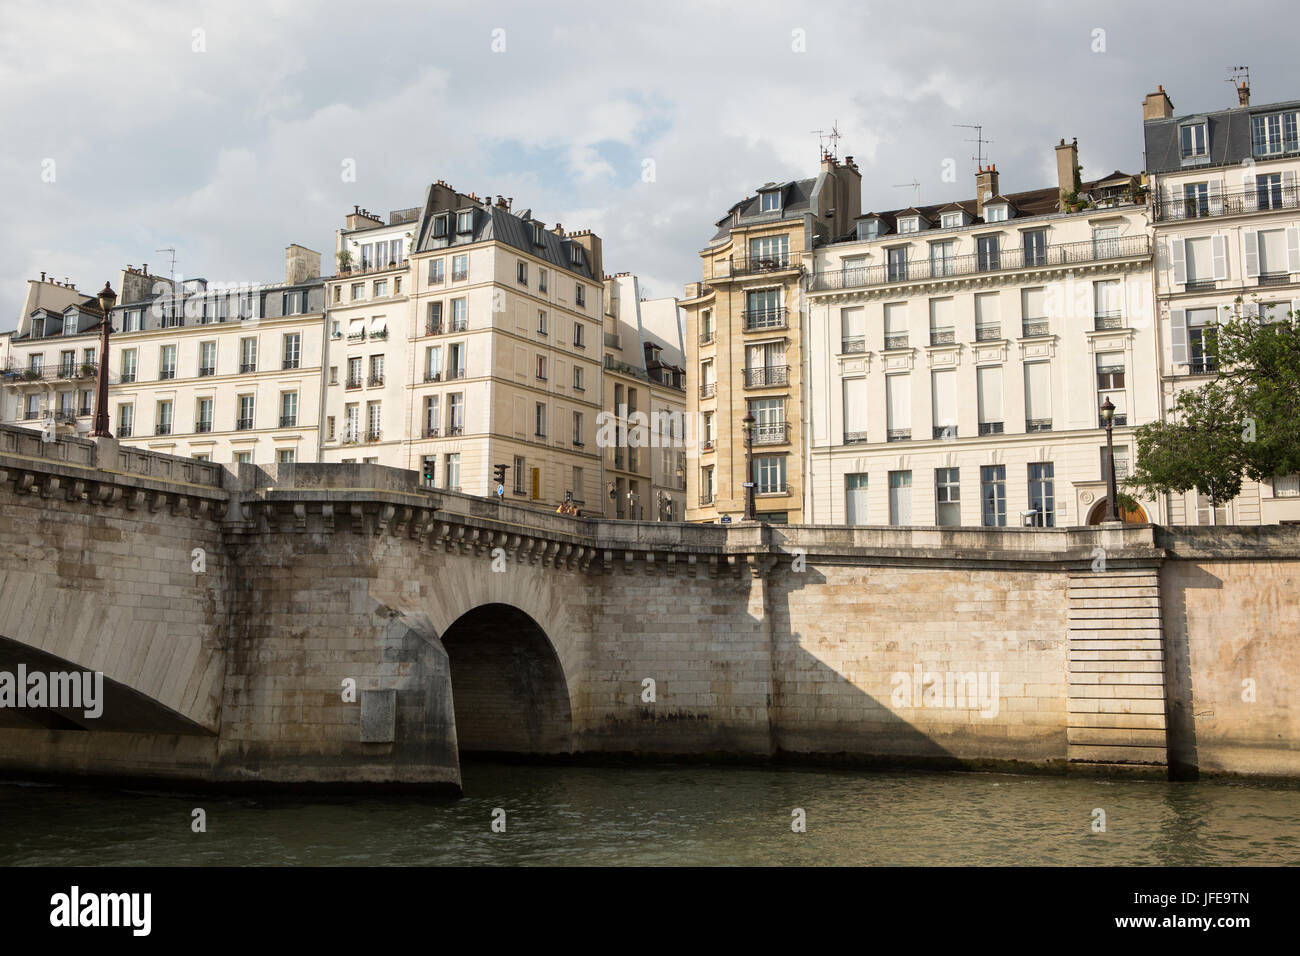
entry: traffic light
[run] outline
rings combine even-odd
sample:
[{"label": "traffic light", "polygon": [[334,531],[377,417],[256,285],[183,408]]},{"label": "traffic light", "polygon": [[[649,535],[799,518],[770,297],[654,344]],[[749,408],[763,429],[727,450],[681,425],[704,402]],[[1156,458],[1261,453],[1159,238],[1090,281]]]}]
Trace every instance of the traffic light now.
[{"label": "traffic light", "polygon": [[435,464],[436,460],[435,456],[424,456],[422,464],[423,478],[425,485],[429,487],[433,487],[435,483]]},{"label": "traffic light", "polygon": [[495,464],[493,480],[496,485],[504,486],[506,475],[507,466],[504,464]]}]

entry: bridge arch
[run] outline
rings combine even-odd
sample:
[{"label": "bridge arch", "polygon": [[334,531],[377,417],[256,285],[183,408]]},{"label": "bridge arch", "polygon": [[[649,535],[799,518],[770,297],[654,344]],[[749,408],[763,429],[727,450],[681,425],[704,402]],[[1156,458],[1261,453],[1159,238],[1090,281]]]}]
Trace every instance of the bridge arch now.
[{"label": "bridge arch", "polygon": [[482,604],[460,615],[442,635],[441,641],[448,656],[457,740],[461,753],[513,753],[550,754],[571,752],[573,731],[569,686],[557,651],[541,625],[524,611],[507,603]]}]

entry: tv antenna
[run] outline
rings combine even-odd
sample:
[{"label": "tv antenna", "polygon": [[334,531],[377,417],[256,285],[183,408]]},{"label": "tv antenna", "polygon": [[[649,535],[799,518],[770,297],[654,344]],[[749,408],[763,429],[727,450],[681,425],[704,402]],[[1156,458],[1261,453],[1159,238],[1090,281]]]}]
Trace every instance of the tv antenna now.
[{"label": "tv antenna", "polygon": [[1238,88],[1243,85],[1240,81],[1244,79],[1244,85],[1248,90],[1250,87],[1250,75],[1248,66],[1232,66],[1227,81]]},{"label": "tv antenna", "polygon": [[[837,127],[837,121],[834,121],[829,131],[821,129],[809,131],[819,136],[819,141],[822,157],[838,158],[838,142],[841,137]],[[827,147],[827,143],[831,144],[829,150]]]},{"label": "tv antenna", "polygon": [[985,155],[984,154],[984,146],[992,144],[993,141],[984,139],[982,135],[982,124],[952,124],[956,128],[966,128],[975,130],[977,134],[976,138],[963,140],[966,142],[973,142],[977,144],[977,154],[971,158],[977,162],[978,168],[982,169],[984,166]]},{"label": "tv antenna", "polygon": [[916,205],[919,209],[920,203],[920,182],[914,179],[912,182],[900,184],[893,184],[893,188],[915,188]]},{"label": "tv antenna", "polygon": [[169,272],[169,276],[174,279],[175,277],[175,271],[176,249],[173,247],[165,247],[154,251],[167,252],[171,254]]}]

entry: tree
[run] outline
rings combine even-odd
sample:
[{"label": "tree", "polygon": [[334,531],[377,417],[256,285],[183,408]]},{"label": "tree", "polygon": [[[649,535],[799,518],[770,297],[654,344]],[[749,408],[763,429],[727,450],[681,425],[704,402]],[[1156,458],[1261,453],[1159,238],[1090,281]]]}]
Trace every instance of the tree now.
[{"label": "tree", "polygon": [[1244,475],[1257,482],[1300,469],[1300,313],[1260,317],[1258,305],[1245,306],[1239,297],[1223,322],[1206,332],[1206,348],[1217,360],[1216,380],[1177,395],[1170,420],[1148,424],[1137,429],[1138,462],[1128,484],[1151,495],[1194,490],[1209,496],[1212,509],[1240,495]]}]

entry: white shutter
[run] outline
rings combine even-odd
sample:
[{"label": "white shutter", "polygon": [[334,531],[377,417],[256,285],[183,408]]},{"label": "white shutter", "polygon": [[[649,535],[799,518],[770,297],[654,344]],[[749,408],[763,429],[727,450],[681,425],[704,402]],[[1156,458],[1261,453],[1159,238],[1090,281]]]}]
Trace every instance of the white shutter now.
[{"label": "white shutter", "polygon": [[1182,197],[1182,190],[1180,186],[1171,183],[1166,185],[1166,207],[1170,218],[1182,218],[1183,210],[1180,201]]},{"label": "white shutter", "polygon": [[1223,234],[1215,234],[1211,238],[1213,265],[1213,276],[1215,280],[1227,279],[1227,237]]},{"label": "white shutter", "polygon": [[1041,319],[1046,317],[1046,293],[1045,288],[1039,287],[1022,290],[1022,306],[1023,310],[1022,317],[1025,320]]},{"label": "white shutter", "polygon": [[1251,278],[1259,277],[1259,262],[1258,233],[1254,231],[1244,231],[1243,236],[1245,271],[1246,277]]},{"label": "white shutter", "polygon": [[1222,204],[1222,184],[1216,179],[1212,179],[1208,184],[1208,203],[1210,215],[1221,215],[1223,211]]},{"label": "white shutter", "polygon": [[1003,421],[1002,398],[1002,368],[998,366],[987,366],[977,368],[979,416],[980,423]]},{"label": "white shutter", "polygon": [[1050,397],[1050,364],[1046,362],[1035,362],[1024,365],[1025,383],[1026,417],[1029,420],[1050,420],[1052,416]]},{"label": "white shutter", "polygon": [[861,307],[841,309],[842,334],[845,339],[865,336],[865,309]]},{"label": "white shutter", "polygon": [[867,380],[863,378],[853,378],[843,380],[844,422],[844,432],[849,433],[861,433],[867,431]]},{"label": "white shutter", "polygon": [[907,335],[906,303],[890,303],[885,305],[885,336]]},{"label": "white shutter", "polygon": [[930,300],[930,316],[931,330],[942,328],[948,328],[954,326],[954,299],[949,297]]},{"label": "white shutter", "polygon": [[1289,226],[1286,230],[1286,237],[1288,272],[1293,274],[1300,273],[1300,228]]},{"label": "white shutter", "polygon": [[901,430],[910,429],[911,425],[910,410],[909,375],[905,374],[887,376],[887,413],[888,421],[887,426],[889,430]]},{"label": "white shutter", "polygon": [[1188,360],[1187,337],[1187,323],[1185,310],[1170,310],[1172,363],[1176,365],[1181,364],[1187,364]]},{"label": "white shutter", "polygon": [[1187,278],[1185,240],[1181,238],[1173,238],[1171,242],[1171,257],[1175,284],[1186,284]]},{"label": "white shutter", "polygon": [[957,424],[956,411],[956,370],[941,370],[932,372],[932,392],[933,426],[938,429],[950,429],[950,434],[954,433]]},{"label": "white shutter", "polygon": [[999,306],[998,293],[980,293],[975,296],[975,303],[976,323],[977,327],[987,325],[995,325],[999,323]]},{"label": "white shutter", "polygon": [[1283,208],[1295,208],[1296,204],[1296,191],[1297,179],[1295,170],[1285,170],[1282,172]]}]

